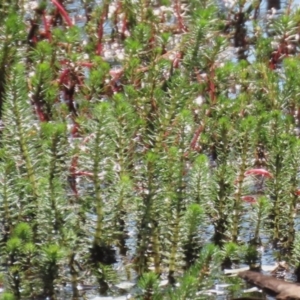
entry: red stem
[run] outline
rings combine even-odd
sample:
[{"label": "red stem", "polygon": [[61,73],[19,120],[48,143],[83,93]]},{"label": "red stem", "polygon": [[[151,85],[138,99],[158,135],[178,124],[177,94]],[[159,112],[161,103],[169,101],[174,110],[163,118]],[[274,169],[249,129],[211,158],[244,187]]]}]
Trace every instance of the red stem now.
[{"label": "red stem", "polygon": [[47,119],[45,115],[42,110],[40,105],[36,103],[34,106],[35,106],[35,110],[38,117],[41,122],[43,122],[47,121]]},{"label": "red stem", "polygon": [[75,176],[85,176],[92,177],[95,175],[91,172],[87,171],[79,171],[72,174]]},{"label": "red stem", "polygon": [[197,148],[197,144],[200,134],[203,130],[204,129],[204,125],[202,124],[200,124],[196,131],[190,144],[191,149],[195,150]]},{"label": "red stem", "polygon": [[60,85],[64,83],[65,83],[65,79],[68,74],[70,70],[69,69],[65,69],[61,74],[59,79],[59,83]]},{"label": "red stem", "polygon": [[107,15],[108,8],[106,7],[104,7],[99,21],[98,28],[98,42],[96,51],[96,55],[99,55],[99,57],[102,53],[103,48],[102,44],[103,32],[103,27],[105,19]]},{"label": "red stem", "polygon": [[176,16],[178,21],[178,28],[180,32],[186,32],[187,30],[187,29],[183,21],[183,19],[181,13],[181,5],[180,0],[176,0],[175,7]]},{"label": "red stem", "polygon": [[72,27],[73,25],[73,24],[68,14],[63,6],[56,0],[52,0],[52,2],[57,8],[60,13],[68,25],[68,26]]},{"label": "red stem", "polygon": [[78,62],[78,65],[89,68],[91,68],[95,65],[91,62]]},{"label": "red stem", "polygon": [[[70,174],[69,177],[69,183],[71,188],[74,193],[75,196],[78,197],[78,193],[76,179],[77,176],[83,176],[81,175],[88,176],[92,176],[90,175],[91,173],[90,172],[82,171],[77,171],[79,156],[78,152],[77,154],[74,155],[71,161],[71,165],[69,169]],[[88,141],[96,135],[92,134],[83,139],[81,146],[82,146],[88,142]]]},{"label": "red stem", "polygon": [[47,38],[50,42],[52,41],[52,37],[51,32],[49,27],[49,23],[46,18],[45,11],[43,11],[42,17],[44,25],[45,31],[46,36]]}]

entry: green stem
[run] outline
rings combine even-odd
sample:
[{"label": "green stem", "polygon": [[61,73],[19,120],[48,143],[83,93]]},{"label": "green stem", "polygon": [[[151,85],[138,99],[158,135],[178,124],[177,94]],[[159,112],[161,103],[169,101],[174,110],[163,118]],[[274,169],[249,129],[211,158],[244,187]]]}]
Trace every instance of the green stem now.
[{"label": "green stem", "polygon": [[101,193],[101,183],[98,175],[99,173],[100,153],[100,148],[99,146],[100,142],[101,126],[101,122],[99,122],[99,124],[95,138],[95,145],[94,152],[95,154],[93,164],[93,182],[95,190],[96,210],[97,219],[96,224],[96,229],[94,237],[94,245],[100,245],[103,238],[103,234],[102,230],[103,226],[103,219],[104,215],[103,210],[103,201]]}]

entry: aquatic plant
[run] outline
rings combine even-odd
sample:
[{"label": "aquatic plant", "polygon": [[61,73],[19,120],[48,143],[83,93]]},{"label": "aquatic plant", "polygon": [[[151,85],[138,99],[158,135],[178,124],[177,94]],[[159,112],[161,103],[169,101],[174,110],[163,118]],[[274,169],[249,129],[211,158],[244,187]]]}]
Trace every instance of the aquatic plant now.
[{"label": "aquatic plant", "polygon": [[[290,2],[278,16],[271,9],[263,19],[259,15],[260,3],[225,1],[223,8],[210,1],[189,1],[189,5],[182,1],[103,1],[100,6],[91,0],[76,4],[83,13],[79,16],[63,1],[39,2],[35,8],[28,0],[0,3],[0,105],[1,129],[0,156],[1,272],[6,293],[1,298],[47,297],[51,299],[59,298],[57,290],[65,284],[70,284],[74,300],[79,297],[79,284],[97,286],[101,295],[113,294],[116,281],[125,275],[114,270],[114,263],[121,263],[129,281],[136,277],[138,288],[135,295],[143,299],[200,299],[206,296],[202,292],[222,277],[220,270],[243,262],[254,268],[259,268],[261,263],[260,243],[272,243],[282,256],[293,254],[294,265],[299,268],[298,255],[299,242],[296,233],[297,205],[299,194],[299,80],[297,73],[299,68],[298,45],[299,10],[291,9]],[[166,287],[160,282],[167,279]]]}]

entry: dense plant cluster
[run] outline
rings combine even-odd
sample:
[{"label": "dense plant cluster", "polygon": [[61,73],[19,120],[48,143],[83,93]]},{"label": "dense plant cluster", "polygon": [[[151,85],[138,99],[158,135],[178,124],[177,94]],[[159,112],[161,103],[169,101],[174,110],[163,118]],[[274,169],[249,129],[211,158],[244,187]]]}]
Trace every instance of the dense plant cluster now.
[{"label": "dense plant cluster", "polygon": [[[105,0],[101,2],[86,0],[71,3],[61,0],[35,2],[26,0],[7,0],[0,3],[0,113],[1,117],[0,178],[0,212],[1,216],[0,255],[2,279],[6,292],[3,298],[42,297],[59,298],[58,288],[70,284],[73,299],[79,298],[79,283],[97,285],[101,294],[113,294],[113,285],[124,278],[138,282],[137,299],[208,299],[201,291],[213,284],[220,274],[219,270],[243,263],[255,268],[261,266],[259,246],[274,247],[282,258],[285,254],[300,269],[299,237],[296,233],[299,190],[300,126],[300,97],[299,56],[300,12],[290,2],[278,12],[280,3],[270,1],[267,7],[260,7],[261,2],[233,1],[218,3],[212,1],[150,0]],[[113,266],[118,261],[124,269],[117,273]],[[165,277],[169,287],[158,285]]]}]

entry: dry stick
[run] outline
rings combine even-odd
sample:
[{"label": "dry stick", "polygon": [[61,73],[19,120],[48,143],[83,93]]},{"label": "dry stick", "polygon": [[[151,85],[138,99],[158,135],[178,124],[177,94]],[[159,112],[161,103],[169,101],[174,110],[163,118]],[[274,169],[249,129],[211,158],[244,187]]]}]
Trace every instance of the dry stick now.
[{"label": "dry stick", "polygon": [[300,287],[298,284],[284,281],[270,276],[263,275],[257,272],[249,271],[239,272],[238,276],[245,280],[269,292],[272,292],[276,294],[276,299],[300,299]]}]

